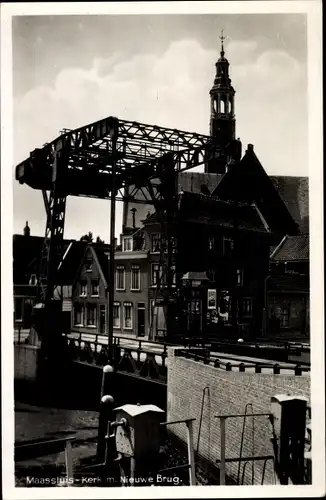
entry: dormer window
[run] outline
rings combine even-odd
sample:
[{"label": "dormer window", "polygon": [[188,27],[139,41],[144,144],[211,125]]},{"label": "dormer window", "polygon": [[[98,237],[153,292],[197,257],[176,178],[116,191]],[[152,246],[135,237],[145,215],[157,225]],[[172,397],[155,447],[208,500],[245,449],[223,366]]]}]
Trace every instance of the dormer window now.
[{"label": "dormer window", "polygon": [[210,251],[214,250],[214,239],[213,237],[209,237],[208,240],[208,248]]},{"label": "dormer window", "polygon": [[133,251],[133,238],[131,237],[124,237],[122,243],[123,243],[122,248],[123,252]]},{"label": "dormer window", "polygon": [[37,278],[36,274],[32,274],[30,277],[29,284],[31,286],[36,286],[37,284]]},{"label": "dormer window", "polygon": [[85,281],[81,282],[80,283],[80,296],[82,297],[86,297],[87,295],[87,282]]},{"label": "dormer window", "polygon": [[92,287],[91,290],[92,290],[91,295],[94,296],[99,296],[99,282],[97,281],[92,281],[91,286]]}]

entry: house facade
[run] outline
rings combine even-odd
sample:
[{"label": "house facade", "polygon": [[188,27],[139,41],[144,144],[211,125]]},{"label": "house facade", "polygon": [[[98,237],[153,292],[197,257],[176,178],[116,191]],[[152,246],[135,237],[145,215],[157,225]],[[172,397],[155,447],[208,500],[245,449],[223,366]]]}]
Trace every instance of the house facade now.
[{"label": "house facade", "polygon": [[301,339],[305,340],[309,338],[310,318],[310,298],[309,275],[309,234],[301,234],[296,236],[285,236],[279,245],[275,247],[271,254],[269,275],[266,280],[266,309],[267,313],[266,330],[266,335],[273,337],[277,336],[281,337]]},{"label": "house facade", "polygon": [[107,331],[107,290],[108,268],[108,262],[106,253],[109,249],[109,245],[99,245],[91,243],[86,245],[82,258],[79,262],[79,266],[72,285],[72,295],[71,300],[72,304],[71,325],[71,332],[95,334],[105,334]]}]

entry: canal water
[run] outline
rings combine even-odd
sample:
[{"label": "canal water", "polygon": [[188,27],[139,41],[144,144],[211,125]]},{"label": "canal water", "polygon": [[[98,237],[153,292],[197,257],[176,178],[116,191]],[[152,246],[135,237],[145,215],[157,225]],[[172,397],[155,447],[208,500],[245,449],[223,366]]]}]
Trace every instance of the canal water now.
[{"label": "canal water", "polygon": [[[81,471],[77,475],[77,486],[79,475],[85,476],[85,469],[96,464],[96,455],[100,392],[102,369],[77,364],[73,371],[59,376],[43,377],[37,385],[15,384],[15,440],[17,444],[26,444],[51,439],[57,439],[74,435],[73,450],[73,463],[75,471]],[[155,404],[166,411],[166,386],[136,379],[127,375],[113,373],[110,391],[114,398],[116,406],[129,403]],[[54,485],[58,487],[65,469],[65,461],[64,452],[15,464],[16,486],[49,486],[49,484],[44,484],[40,478],[53,478]],[[187,463],[187,450],[170,435],[163,435],[160,453],[161,468],[169,468]],[[168,475],[170,479],[164,485],[188,485],[188,470],[184,469]],[[217,479],[198,466],[197,471],[197,484],[217,484]],[[116,486],[116,484],[96,483],[83,483],[88,486]],[[96,470],[88,469],[87,477],[98,477]],[[31,478],[37,478],[37,484],[31,482]]]}]

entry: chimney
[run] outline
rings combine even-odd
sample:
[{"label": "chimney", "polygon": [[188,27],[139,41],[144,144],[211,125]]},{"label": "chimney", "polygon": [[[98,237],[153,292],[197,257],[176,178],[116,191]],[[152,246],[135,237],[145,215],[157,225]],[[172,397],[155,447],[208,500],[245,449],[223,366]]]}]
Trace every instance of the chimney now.
[{"label": "chimney", "polygon": [[114,250],[116,250],[118,245],[118,240],[115,236],[114,241]]},{"label": "chimney", "polygon": [[135,229],[136,228],[135,213],[137,210],[136,208],[132,208],[130,211],[132,212],[132,227]]},{"label": "chimney", "polygon": [[30,235],[30,227],[28,225],[28,221],[26,221],[26,226],[25,226],[23,231],[24,235],[24,236],[29,237]]},{"label": "chimney", "polygon": [[253,152],[254,150],[254,145],[252,144],[248,144],[247,147],[247,152]]}]

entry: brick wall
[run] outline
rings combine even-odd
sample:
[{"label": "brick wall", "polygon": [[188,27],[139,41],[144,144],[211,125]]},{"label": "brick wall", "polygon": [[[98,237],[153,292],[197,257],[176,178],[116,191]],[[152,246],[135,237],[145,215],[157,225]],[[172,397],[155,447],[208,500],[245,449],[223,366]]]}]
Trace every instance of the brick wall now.
[{"label": "brick wall", "polygon": [[38,360],[39,352],[39,348],[35,346],[29,345],[14,345],[14,376],[15,380],[22,380],[31,382],[35,382],[37,377]]},{"label": "brick wall", "polygon": [[[194,445],[200,456],[214,464],[220,457],[220,438],[219,419],[213,417],[217,414],[222,415],[244,413],[247,404],[251,402],[252,406],[247,409],[249,413],[269,412],[271,396],[278,394],[300,395],[310,399],[310,376],[278,375],[231,372],[205,365],[199,362],[175,356],[176,349],[170,348],[168,360],[168,387],[167,420],[176,420],[188,418],[196,418],[194,425]],[[271,429],[268,417],[255,417],[254,426],[254,444],[252,440],[253,430],[252,418],[248,417],[246,421],[242,456],[273,455],[273,450],[270,442],[271,434]],[[244,419],[233,418],[226,421],[226,458],[239,457],[241,437]],[[170,427],[170,431],[186,442],[186,426],[182,424],[177,424]],[[274,484],[274,471],[271,460],[266,465],[264,484]],[[263,462],[255,461],[254,466],[255,484],[262,484]],[[239,463],[228,463],[226,467],[226,474],[232,479],[237,480]],[[252,476],[252,461],[245,468],[243,484],[251,484]],[[202,417],[202,421],[200,433],[198,432],[203,398],[203,391],[206,386]],[[240,485],[243,471],[243,462],[240,471]]]}]

